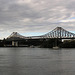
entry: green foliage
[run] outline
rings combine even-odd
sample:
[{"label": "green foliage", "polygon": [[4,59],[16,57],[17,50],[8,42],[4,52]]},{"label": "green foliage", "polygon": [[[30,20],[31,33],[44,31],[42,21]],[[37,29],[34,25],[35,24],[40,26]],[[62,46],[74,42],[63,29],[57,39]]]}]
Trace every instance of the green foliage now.
[{"label": "green foliage", "polygon": [[60,46],[60,47],[65,48],[75,48],[75,40],[67,40],[63,41],[63,42]]},{"label": "green foliage", "polygon": [[62,42],[58,39],[53,39],[55,38],[51,39],[44,40],[42,44],[41,43],[41,47],[47,48],[51,48],[55,46],[57,46]]}]

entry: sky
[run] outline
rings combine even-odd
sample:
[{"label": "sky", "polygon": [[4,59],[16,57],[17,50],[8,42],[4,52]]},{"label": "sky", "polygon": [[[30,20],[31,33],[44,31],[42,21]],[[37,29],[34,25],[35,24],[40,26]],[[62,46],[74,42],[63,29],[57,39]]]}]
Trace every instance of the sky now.
[{"label": "sky", "polygon": [[9,36],[12,32],[17,32],[25,36],[29,36],[40,35],[44,34],[52,30],[58,26],[58,27],[62,27],[67,30],[70,31],[75,32],[75,0],[0,0],[0,38],[5,38]]}]

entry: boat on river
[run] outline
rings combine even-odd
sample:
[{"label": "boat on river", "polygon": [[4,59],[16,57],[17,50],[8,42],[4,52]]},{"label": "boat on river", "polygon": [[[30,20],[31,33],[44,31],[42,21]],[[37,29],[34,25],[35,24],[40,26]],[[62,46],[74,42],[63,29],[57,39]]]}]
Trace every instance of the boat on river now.
[{"label": "boat on river", "polygon": [[53,49],[60,49],[58,48],[60,47],[57,46],[53,47]]}]

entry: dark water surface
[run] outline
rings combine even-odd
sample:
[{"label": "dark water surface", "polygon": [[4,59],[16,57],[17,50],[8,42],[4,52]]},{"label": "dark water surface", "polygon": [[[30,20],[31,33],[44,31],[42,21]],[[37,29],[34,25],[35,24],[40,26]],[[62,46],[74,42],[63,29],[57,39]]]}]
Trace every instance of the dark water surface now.
[{"label": "dark water surface", "polygon": [[56,50],[44,48],[0,48],[0,75],[75,75],[75,49],[62,49]]}]

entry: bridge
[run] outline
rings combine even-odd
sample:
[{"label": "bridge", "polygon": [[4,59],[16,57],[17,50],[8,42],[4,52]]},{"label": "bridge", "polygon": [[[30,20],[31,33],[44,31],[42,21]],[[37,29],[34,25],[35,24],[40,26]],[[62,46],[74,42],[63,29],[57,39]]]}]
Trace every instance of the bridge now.
[{"label": "bridge", "polygon": [[75,38],[75,34],[70,32],[66,30],[61,27],[57,27],[48,33],[44,35],[43,35],[39,37],[48,38],[57,38],[66,39],[70,39]]},{"label": "bridge", "polygon": [[35,39],[48,38],[57,38],[66,39],[70,39],[75,38],[75,34],[66,30],[61,27],[56,27],[56,28],[49,32],[43,35],[39,36],[33,36],[27,37],[23,36],[16,32],[14,32],[8,37],[6,38],[18,37],[18,38],[29,39]]},{"label": "bridge", "polygon": [[17,46],[19,40],[22,39],[27,40],[25,41],[30,40],[36,40],[34,39],[39,40],[43,39],[41,40],[46,39],[44,40],[51,39],[58,39],[62,41],[62,39],[75,39],[75,34],[66,30],[61,27],[56,27],[56,28],[49,32],[43,35],[39,36],[32,36],[28,37],[20,35],[18,32],[14,32],[9,36],[5,39],[10,40],[11,40],[13,45],[16,43]]}]

